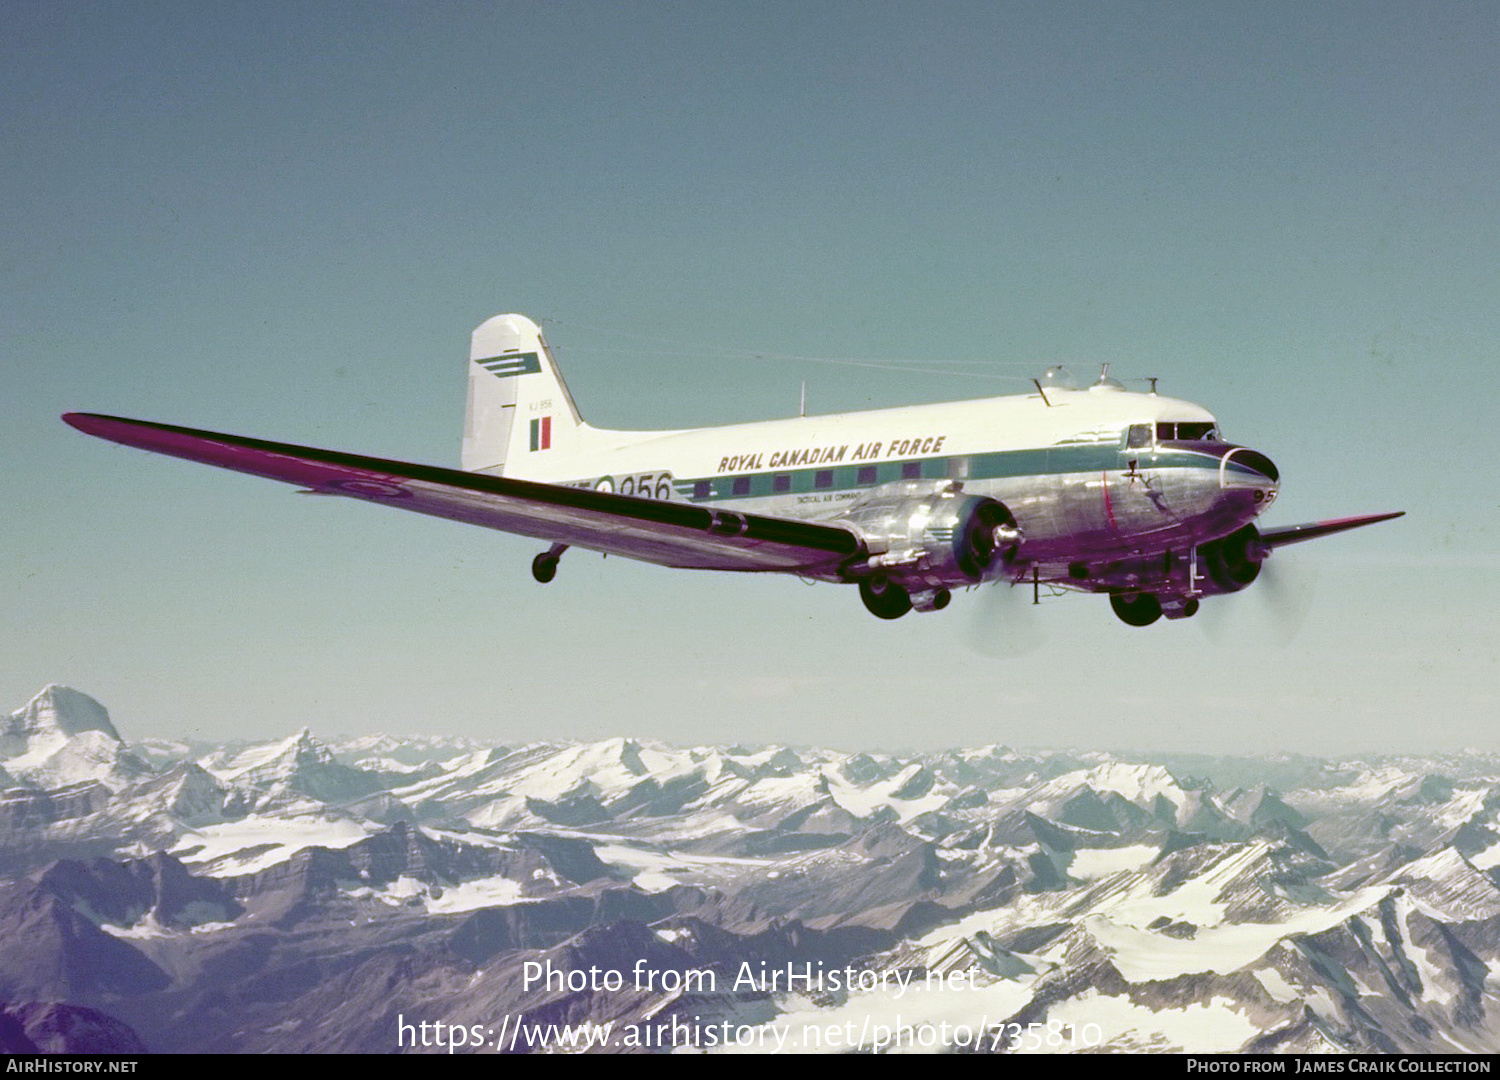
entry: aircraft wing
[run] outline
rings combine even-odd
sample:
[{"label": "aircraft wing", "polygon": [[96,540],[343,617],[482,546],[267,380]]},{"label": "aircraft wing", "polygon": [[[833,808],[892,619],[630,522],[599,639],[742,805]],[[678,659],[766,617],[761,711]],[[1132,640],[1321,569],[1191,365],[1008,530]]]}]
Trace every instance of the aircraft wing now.
[{"label": "aircraft wing", "polygon": [[84,413],[68,413],[62,419],[80,431],[118,443],[301,486],[305,494],[343,496],[540,539],[674,567],[727,570],[826,573],[865,550],[862,542],[852,531],[838,526],[721,510],[675,501],[660,501],[362,456],[144,421]]},{"label": "aircraft wing", "polygon": [[1379,514],[1331,519],[1326,521],[1286,527],[1262,532],[1259,537],[1259,544],[1271,549],[1328,535],[1404,516],[1404,510]]}]

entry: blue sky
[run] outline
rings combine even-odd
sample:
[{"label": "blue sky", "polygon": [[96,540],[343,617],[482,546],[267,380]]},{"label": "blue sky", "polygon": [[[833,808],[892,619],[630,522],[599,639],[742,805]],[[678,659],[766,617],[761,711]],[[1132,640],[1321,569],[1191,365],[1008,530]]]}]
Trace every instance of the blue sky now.
[{"label": "blue sky", "polygon": [[[910,747],[987,743],[1320,751],[1493,747],[1500,664],[1497,498],[1481,478],[1500,450],[1493,413],[1500,396],[1500,200],[1499,9],[1487,4],[169,4],[10,3],[0,9],[1,265],[0,706],[13,709],[46,681],[65,681],[104,700],[127,735],[443,730],[509,741],[565,735]],[[1125,629],[1098,598],[1075,597],[1031,610],[961,595],[947,612],[882,624],[865,614],[852,590],[781,580],[679,573],[573,552],[545,590],[528,577],[534,542],[333,500],[89,440],[56,421],[61,411],[101,411],[437,464],[456,464],[469,330],[501,310],[542,320],[586,419],[605,427],[677,427],[791,415],[804,380],[811,412],[1007,393],[1050,364],[1162,379],[1162,390],[1213,409],[1229,437],[1269,453],[1285,479],[1271,525],[1398,508],[1407,519],[1280,553],[1277,595],[1259,586],[1184,624]]]}]

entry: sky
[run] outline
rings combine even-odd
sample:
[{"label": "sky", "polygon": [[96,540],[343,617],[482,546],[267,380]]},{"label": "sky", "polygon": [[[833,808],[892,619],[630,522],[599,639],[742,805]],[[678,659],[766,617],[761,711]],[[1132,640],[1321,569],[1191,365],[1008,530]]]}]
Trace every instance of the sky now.
[{"label": "sky", "polygon": [[[985,745],[1328,753],[1495,748],[1500,649],[1497,496],[1468,474],[1500,456],[1500,274],[1499,7],[1481,3],[797,3],[197,4],[11,0],[0,12],[0,713],[59,681],[103,700],[125,737],[272,738],[309,724],[317,733],[442,732],[506,742],[627,735],[681,743],[776,742],[876,749]],[[1284,481],[1268,526],[1401,508],[1403,520],[1277,552],[1265,581],[1182,622],[1125,628],[1101,598],[959,594],[946,612],[876,621],[848,588],[770,577],[687,573],[570,551],[551,586],[530,580],[537,542],[341,500],[295,498],[285,486],[105,444],[58,422],[65,410],[94,411],[456,467],[471,328],[509,310],[541,321],[586,421],[607,428],[688,427],[795,415],[804,382],[810,413],[1020,393],[1049,364],[1140,379],[1213,410],[1227,437],[1271,455]]]}]

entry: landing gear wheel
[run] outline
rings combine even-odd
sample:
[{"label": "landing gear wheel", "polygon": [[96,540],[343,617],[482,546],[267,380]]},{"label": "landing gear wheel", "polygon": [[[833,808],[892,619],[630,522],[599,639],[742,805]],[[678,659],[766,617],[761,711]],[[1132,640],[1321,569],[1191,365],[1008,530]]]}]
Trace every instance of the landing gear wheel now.
[{"label": "landing gear wheel", "polygon": [[859,587],[861,598],[867,609],[878,618],[889,620],[900,618],[912,609],[911,597],[904,588],[884,577],[861,580]]},{"label": "landing gear wheel", "polygon": [[561,555],[567,551],[569,545],[562,543],[554,543],[548,550],[537,555],[532,561],[532,574],[536,581],[543,584],[551,582],[555,576]]},{"label": "landing gear wheel", "polygon": [[1162,616],[1161,601],[1152,593],[1111,593],[1110,598],[1111,607],[1117,616],[1128,625],[1142,627],[1152,624]]}]

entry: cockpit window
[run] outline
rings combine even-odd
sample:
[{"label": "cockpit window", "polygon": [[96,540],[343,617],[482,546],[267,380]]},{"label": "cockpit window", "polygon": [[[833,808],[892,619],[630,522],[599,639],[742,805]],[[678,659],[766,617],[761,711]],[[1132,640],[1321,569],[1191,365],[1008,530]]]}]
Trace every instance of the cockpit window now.
[{"label": "cockpit window", "polygon": [[1138,449],[1148,447],[1151,442],[1151,426],[1147,424],[1136,424],[1130,426],[1127,433],[1126,445],[1127,449]]},{"label": "cockpit window", "polygon": [[1214,422],[1179,422],[1161,421],[1156,424],[1156,433],[1158,441],[1216,441],[1219,437]]}]

